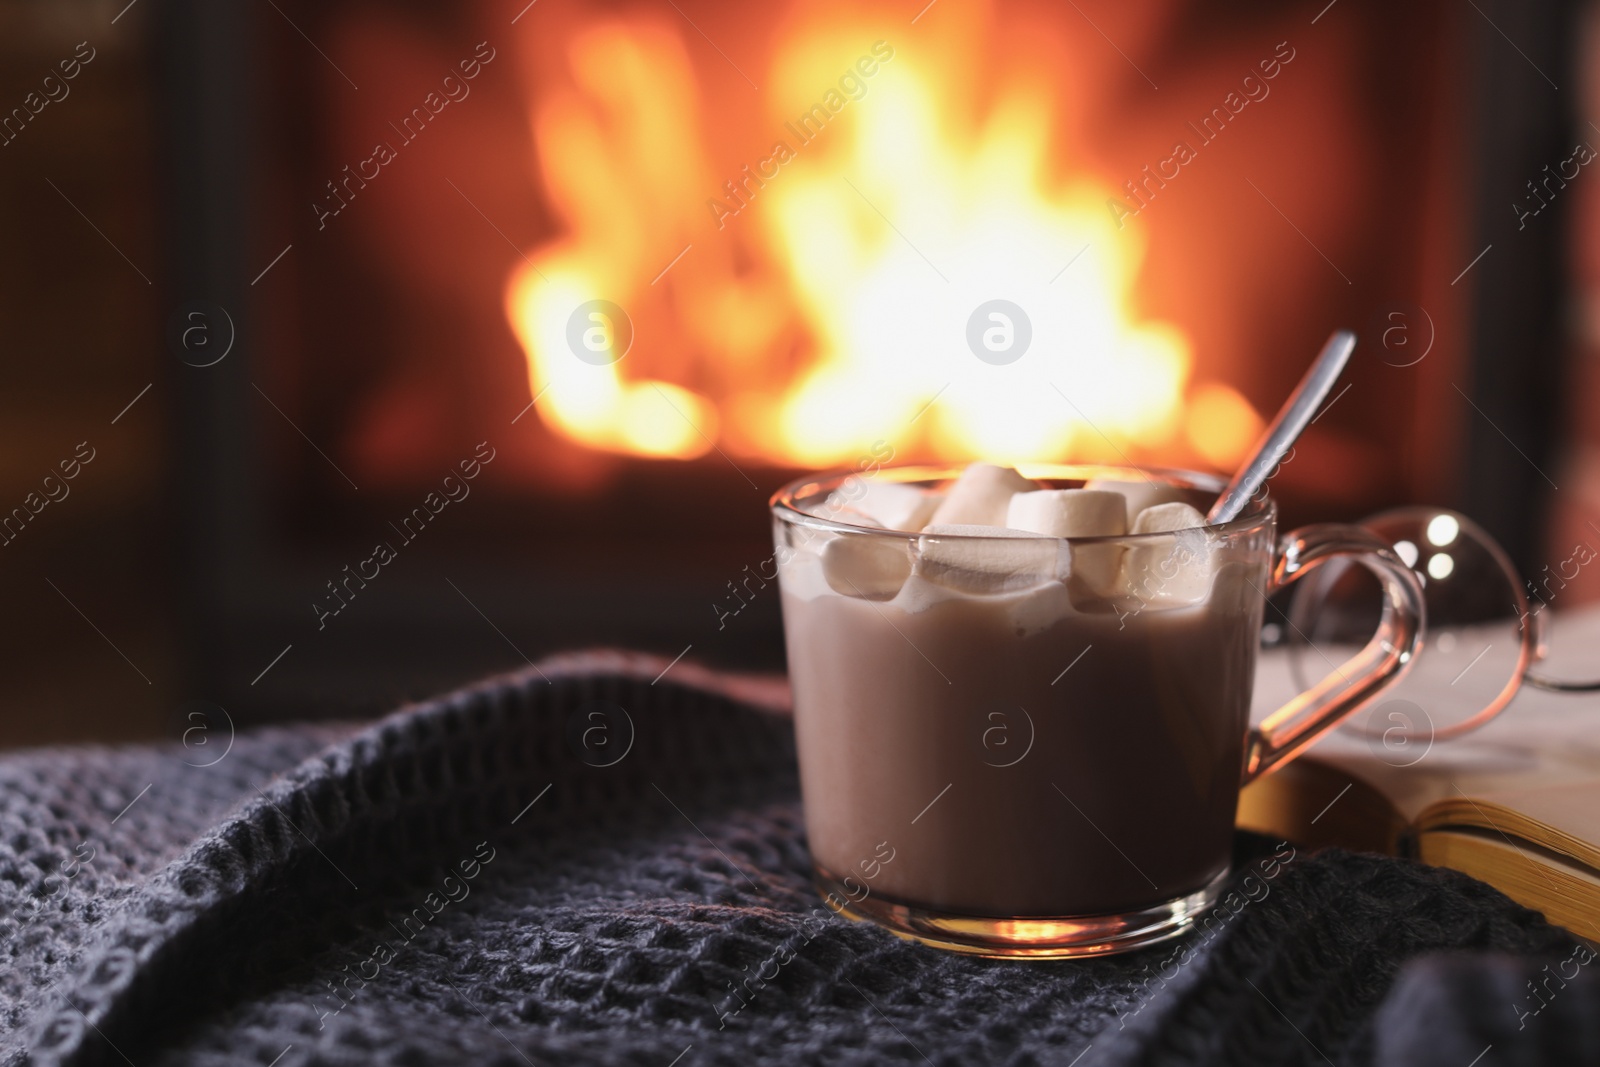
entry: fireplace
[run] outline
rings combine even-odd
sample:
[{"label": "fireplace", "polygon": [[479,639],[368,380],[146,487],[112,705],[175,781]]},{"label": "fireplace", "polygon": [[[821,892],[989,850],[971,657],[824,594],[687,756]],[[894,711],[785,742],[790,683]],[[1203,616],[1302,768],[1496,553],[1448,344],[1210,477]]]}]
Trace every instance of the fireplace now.
[{"label": "fireplace", "polygon": [[[1531,128],[1492,105],[1534,77],[1471,10],[1344,0],[1319,12],[1259,4],[961,4],[480,2],[441,10],[285,2],[273,6],[173,4],[156,19],[154,38],[166,93],[166,169],[175,284],[233,344],[225,358],[177,367],[190,650],[200,687],[242,710],[361,711],[565,646],[614,642],[758,669],[782,667],[765,498],[797,471],[886,461],[1071,460],[1230,470],[1332,327],[1355,326],[1363,344],[1340,392],[1272,482],[1289,522],[1354,517],[1403,500],[1465,504],[1524,555],[1539,543],[1526,477],[1501,455],[1483,411],[1537,460],[1549,456],[1559,429],[1536,418],[1528,386],[1503,380],[1503,338],[1525,336],[1534,377],[1559,374],[1560,239],[1555,224],[1503,240],[1502,171],[1534,174],[1566,131],[1554,102]],[[1567,14],[1485,7],[1558,76]],[[1527,297],[1486,312],[1473,295],[1512,278]]]}]

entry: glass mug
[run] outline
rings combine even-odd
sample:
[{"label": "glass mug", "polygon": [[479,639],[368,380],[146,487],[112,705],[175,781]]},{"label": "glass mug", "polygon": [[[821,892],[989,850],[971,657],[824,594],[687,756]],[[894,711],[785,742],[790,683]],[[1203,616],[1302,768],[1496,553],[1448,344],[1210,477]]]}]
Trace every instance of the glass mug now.
[{"label": "glass mug", "polygon": [[[801,478],[778,491],[771,503],[806,824],[818,888],[833,909],[939,947],[998,957],[1071,957],[1127,951],[1179,935],[1218,900],[1229,872],[1240,787],[1285,762],[1400,677],[1420,645],[1423,601],[1418,579],[1387,543],[1357,526],[1317,524],[1275,539],[1276,504],[1262,495],[1233,523],[1171,533],[1084,538],[921,535],[884,529],[849,504],[867,482],[934,488],[953,481],[960,469],[911,467]],[[1360,563],[1379,579],[1385,599],[1376,632],[1362,650],[1253,729],[1248,720],[1265,597],[1336,558]],[[1158,481],[1180,489],[1203,512],[1224,486],[1219,479],[1189,472],[1033,464],[1020,472],[1047,488],[1073,488],[1089,478]]]}]

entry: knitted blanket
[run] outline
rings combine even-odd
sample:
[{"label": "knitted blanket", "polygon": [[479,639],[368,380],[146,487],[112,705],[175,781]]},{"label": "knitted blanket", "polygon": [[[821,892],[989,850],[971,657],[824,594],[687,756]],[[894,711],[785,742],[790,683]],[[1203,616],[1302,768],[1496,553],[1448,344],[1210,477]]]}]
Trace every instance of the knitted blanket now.
[{"label": "knitted blanket", "polygon": [[[1241,838],[1237,891],[1189,938],[1131,955],[1090,961],[1003,962],[946,954],[834,916],[811,890],[789,722],[781,693],[646,656],[591,654],[564,658],[403,710],[373,725],[273,729],[185,744],[42,750],[0,758],[0,1062],[8,1064],[633,1064],[663,1067],[753,1063],[1078,1065],[1411,1064],[1487,1065],[1600,1060],[1600,995],[1581,943],[1483,885],[1449,872],[1379,857],[1317,853]],[[1534,1002],[1522,986],[1557,971],[1565,977]]]}]

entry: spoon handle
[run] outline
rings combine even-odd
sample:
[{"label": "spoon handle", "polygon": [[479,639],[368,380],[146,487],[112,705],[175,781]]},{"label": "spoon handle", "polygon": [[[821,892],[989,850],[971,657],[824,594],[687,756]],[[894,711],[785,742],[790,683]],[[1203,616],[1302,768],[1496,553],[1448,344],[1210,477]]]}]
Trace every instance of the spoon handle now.
[{"label": "spoon handle", "polygon": [[1274,470],[1295,441],[1315,416],[1317,410],[1342,372],[1356,344],[1356,336],[1348,330],[1338,330],[1331,335],[1289,399],[1257,444],[1249,462],[1242,466],[1207,514],[1207,524],[1214,525],[1228,522],[1236,518]]}]

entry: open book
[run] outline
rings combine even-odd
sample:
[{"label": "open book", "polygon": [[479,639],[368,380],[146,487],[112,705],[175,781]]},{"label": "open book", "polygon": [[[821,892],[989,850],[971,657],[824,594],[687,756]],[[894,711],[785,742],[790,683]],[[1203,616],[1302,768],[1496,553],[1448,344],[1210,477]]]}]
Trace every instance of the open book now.
[{"label": "open book", "polygon": [[[1524,686],[1510,706],[1484,727],[1456,739],[1396,749],[1341,728],[1319,740],[1295,762],[1246,788],[1239,803],[1238,826],[1313,846],[1331,845],[1405,855],[1470,874],[1587,939],[1600,940],[1600,694],[1556,694]],[[1563,676],[1600,677],[1600,608],[1555,616],[1554,627]],[[1264,653],[1258,671],[1253,714],[1263,718],[1297,691],[1283,653]]]}]

